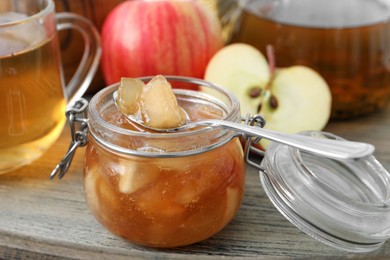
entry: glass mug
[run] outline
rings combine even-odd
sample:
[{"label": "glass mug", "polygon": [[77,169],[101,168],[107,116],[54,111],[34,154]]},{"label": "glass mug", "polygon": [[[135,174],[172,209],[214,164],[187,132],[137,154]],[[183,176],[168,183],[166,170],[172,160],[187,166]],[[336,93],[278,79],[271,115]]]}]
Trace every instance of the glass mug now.
[{"label": "glass mug", "polygon": [[[125,0],[54,0],[55,6],[57,12],[71,12],[82,16],[92,21],[98,30],[100,31],[103,23],[108,14],[115,6],[124,1]],[[83,53],[83,37],[75,31],[67,30],[68,31],[63,31],[59,34],[59,38],[61,47],[61,55],[63,66],[65,79],[69,79],[74,73],[78,66]],[[105,85],[100,68],[95,75],[93,80],[88,88],[87,93],[96,93],[101,87]]]},{"label": "glass mug", "polygon": [[390,0],[296,0],[292,1],[280,0],[250,0],[245,2],[238,30],[237,29],[232,41],[248,43],[256,47],[265,54],[267,45],[273,45],[275,53],[277,67],[286,67],[301,64],[317,70],[327,81],[331,89],[333,99],[332,106],[332,118],[342,119],[355,117],[368,114],[386,107],[390,98]]},{"label": "glass mug", "polygon": [[[66,118],[63,116],[67,105],[82,96],[88,87],[98,67],[101,49],[99,33],[88,19],[69,13],[61,13],[55,14],[55,8],[52,0],[2,0],[0,4],[0,108],[2,115],[0,119],[0,174],[14,170],[33,161],[42,155],[58,137],[62,131]],[[65,87],[63,76],[57,30],[76,29],[82,34],[85,40],[85,51],[79,66],[73,77]]]}]

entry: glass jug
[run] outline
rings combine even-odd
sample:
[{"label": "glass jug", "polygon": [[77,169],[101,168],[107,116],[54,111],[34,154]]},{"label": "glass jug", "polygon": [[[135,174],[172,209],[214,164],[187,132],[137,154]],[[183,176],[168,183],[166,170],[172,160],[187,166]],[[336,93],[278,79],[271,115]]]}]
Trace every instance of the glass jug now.
[{"label": "glass jug", "polygon": [[242,15],[233,39],[234,42],[246,42],[256,47],[265,55],[267,45],[273,45],[275,54],[277,67],[286,67],[300,64],[313,68],[325,78],[331,89],[333,101],[332,106],[332,118],[341,119],[366,115],[386,107],[390,97],[390,0],[293,0],[250,0],[244,2]]}]

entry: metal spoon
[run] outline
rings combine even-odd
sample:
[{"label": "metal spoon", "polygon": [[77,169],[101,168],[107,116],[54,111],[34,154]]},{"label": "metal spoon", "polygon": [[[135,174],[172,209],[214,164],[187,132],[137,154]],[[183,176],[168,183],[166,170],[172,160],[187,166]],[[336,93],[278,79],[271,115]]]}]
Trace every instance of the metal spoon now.
[{"label": "metal spoon", "polygon": [[[175,128],[163,129],[155,128],[145,125],[143,121],[136,118],[134,116],[125,114],[128,119],[143,128],[162,133],[175,132],[185,129],[192,128],[199,126],[208,126],[213,128],[220,127],[230,129],[247,135],[253,137],[259,137],[291,146],[299,149],[308,152],[323,156],[329,158],[345,160],[361,158],[372,154],[376,148],[372,145],[366,143],[342,140],[338,140],[315,138],[297,134],[288,134],[274,131],[262,128],[229,121],[212,119],[195,122],[191,122],[187,113],[183,110],[187,121],[182,125]],[[114,103],[117,105],[117,90],[113,94]]]}]

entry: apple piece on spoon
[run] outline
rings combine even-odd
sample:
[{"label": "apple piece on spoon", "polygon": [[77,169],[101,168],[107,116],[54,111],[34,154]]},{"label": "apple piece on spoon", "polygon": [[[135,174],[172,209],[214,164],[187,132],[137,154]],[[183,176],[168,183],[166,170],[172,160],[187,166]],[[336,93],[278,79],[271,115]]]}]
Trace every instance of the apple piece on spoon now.
[{"label": "apple piece on spoon", "polygon": [[172,128],[180,126],[185,123],[185,117],[182,110],[179,106],[175,96],[172,90],[172,86],[162,75],[158,75],[151,79],[145,86],[141,95],[141,108],[143,120],[149,127],[164,129],[168,128]]},{"label": "apple piece on spoon", "polygon": [[118,88],[118,92],[117,107],[125,114],[131,114],[136,116],[137,118],[140,117],[140,108],[138,100],[142,92],[144,86],[144,82],[138,79],[129,78],[121,77],[120,87]]},{"label": "apple piece on spoon", "polygon": [[122,77],[117,96],[115,99],[116,105],[121,112],[140,124],[153,129],[168,129],[178,127],[186,123],[187,115],[183,109],[179,105],[173,92],[171,84],[167,81],[165,77],[161,75],[154,76],[146,85],[141,81],[142,80]]}]

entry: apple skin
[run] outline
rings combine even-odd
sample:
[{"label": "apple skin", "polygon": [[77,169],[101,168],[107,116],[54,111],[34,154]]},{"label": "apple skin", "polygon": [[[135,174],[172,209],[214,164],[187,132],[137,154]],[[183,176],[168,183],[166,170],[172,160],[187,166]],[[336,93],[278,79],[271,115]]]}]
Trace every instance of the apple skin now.
[{"label": "apple skin", "polygon": [[184,76],[203,78],[206,67],[212,56],[223,47],[223,42],[220,24],[217,17],[208,9],[196,1],[177,1],[162,0],[158,1],[127,1],[120,4],[109,13],[103,24],[101,35],[103,52],[101,62],[104,81],[109,85],[120,81],[120,77],[132,77],[153,76],[158,74]]}]

